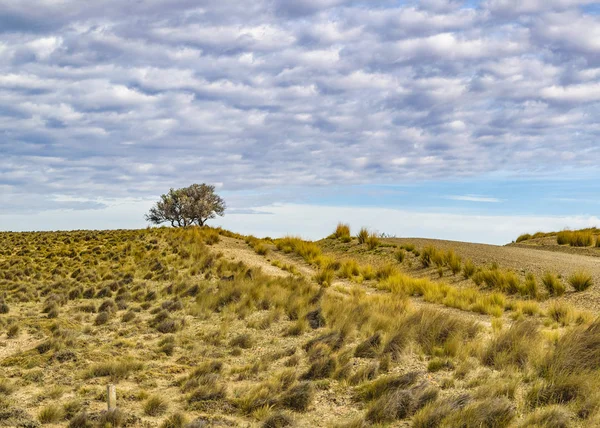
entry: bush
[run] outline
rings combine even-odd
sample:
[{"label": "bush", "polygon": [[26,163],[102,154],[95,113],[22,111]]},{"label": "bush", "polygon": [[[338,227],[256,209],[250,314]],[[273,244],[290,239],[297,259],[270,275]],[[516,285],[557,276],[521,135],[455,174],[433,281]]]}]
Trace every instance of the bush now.
[{"label": "bush", "polygon": [[369,250],[372,250],[376,248],[380,245],[380,242],[376,234],[372,233],[371,232],[365,242],[366,243]]},{"label": "bush", "polygon": [[109,376],[114,380],[126,378],[131,372],[140,370],[144,367],[142,363],[132,360],[121,360],[119,361],[99,363],[92,366],[89,370],[87,374],[88,377],[102,377]]},{"label": "bush", "polygon": [[396,259],[399,263],[403,263],[404,260],[406,256],[406,250],[405,250],[401,248],[394,253],[394,255]]},{"label": "bush", "polygon": [[315,280],[319,285],[324,286],[330,286],[333,280],[334,276],[334,271],[330,269],[326,268],[325,269],[321,269],[315,276]]},{"label": "bush", "polygon": [[365,244],[370,235],[369,231],[365,228],[363,228],[365,227],[361,228],[357,236],[358,242],[360,244]]},{"label": "bush", "polygon": [[292,416],[287,413],[283,412],[277,412],[270,415],[262,424],[262,428],[282,428],[292,426],[294,425],[294,420]]},{"label": "bush", "polygon": [[498,334],[491,342],[483,353],[482,358],[482,363],[488,366],[492,366],[498,368],[502,368],[506,366],[516,366],[520,368],[524,368],[535,350],[539,341],[539,332],[536,324],[531,321],[522,321],[514,324],[507,330]]},{"label": "bush", "polygon": [[548,292],[551,296],[562,296],[565,292],[565,286],[555,274],[548,272],[546,272],[542,278],[542,282],[544,286]]},{"label": "bush", "polygon": [[11,324],[7,330],[7,337],[10,338],[14,338],[18,336],[20,329],[19,325],[17,324]]},{"label": "bush", "polygon": [[254,340],[250,334],[246,333],[242,334],[240,334],[232,339],[230,342],[230,346],[233,347],[238,347],[244,349],[251,349],[254,344]]},{"label": "bush", "polygon": [[466,280],[467,279],[471,278],[474,274],[476,270],[475,266],[471,260],[466,260],[463,266],[463,276]]},{"label": "bush", "polygon": [[516,241],[518,243],[528,240],[532,238],[532,235],[527,233],[519,236]]},{"label": "bush", "polygon": [[96,326],[107,324],[110,319],[110,314],[107,312],[100,312],[96,317],[94,323]]},{"label": "bush", "polygon": [[0,302],[0,314],[5,314],[9,313],[10,309],[8,305],[5,302],[1,301]]},{"label": "bush", "polygon": [[505,397],[499,398],[490,398],[470,405],[458,412],[452,414],[444,420],[444,426],[453,427],[471,428],[490,427],[499,428],[508,427],[516,416],[515,406]]},{"label": "bush", "polygon": [[168,403],[162,398],[158,396],[153,396],[148,398],[143,407],[144,414],[151,416],[159,416],[165,414],[168,408]]},{"label": "bush", "polygon": [[301,382],[287,391],[281,396],[280,403],[285,407],[298,412],[302,412],[306,411],[312,402],[314,395],[314,389],[311,382]]},{"label": "bush", "polygon": [[165,420],[163,422],[160,427],[161,428],[183,428],[186,426],[187,422],[187,418],[183,414],[179,413],[175,413],[170,416]]},{"label": "bush", "polygon": [[592,276],[588,273],[584,271],[577,271],[570,276],[568,280],[570,284],[575,290],[579,292],[584,291],[593,285],[593,281]]},{"label": "bush", "polygon": [[348,224],[338,223],[334,234],[337,239],[345,238],[349,238],[351,235],[350,231],[350,227]]},{"label": "bush", "polygon": [[42,408],[38,414],[38,420],[43,424],[56,423],[61,420],[64,416],[63,410],[58,405],[51,404]]},{"label": "bush", "polygon": [[564,245],[568,244],[574,247],[588,247],[594,244],[593,234],[589,231],[562,231],[557,234],[557,243],[560,245]]}]

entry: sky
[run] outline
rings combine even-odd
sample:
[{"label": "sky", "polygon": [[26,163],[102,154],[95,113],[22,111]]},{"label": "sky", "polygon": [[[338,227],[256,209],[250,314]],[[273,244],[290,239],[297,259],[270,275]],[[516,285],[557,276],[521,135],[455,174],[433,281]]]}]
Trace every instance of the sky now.
[{"label": "sky", "polygon": [[163,192],[194,183],[213,183],[229,207],[224,217],[212,223],[243,233],[276,236],[292,234],[314,239],[328,235],[339,221],[395,236],[417,236],[505,244],[521,233],[599,225],[600,107],[600,2],[588,0],[434,0],[412,1],[384,0],[136,0],[0,0],[0,230],[102,229],[147,227],[143,216]]}]

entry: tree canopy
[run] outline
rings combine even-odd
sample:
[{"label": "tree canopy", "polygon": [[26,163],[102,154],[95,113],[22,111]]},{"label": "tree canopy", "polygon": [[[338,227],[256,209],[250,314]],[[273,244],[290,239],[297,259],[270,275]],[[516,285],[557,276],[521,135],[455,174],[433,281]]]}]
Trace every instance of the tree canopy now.
[{"label": "tree canopy", "polygon": [[204,226],[207,220],[215,218],[217,216],[223,216],[226,208],[224,200],[215,193],[215,186],[204,184],[193,184],[188,187],[177,189],[171,188],[167,194],[161,195],[161,200],[156,203],[145,217],[147,221],[156,224],[160,224],[168,222],[175,227],[185,227],[193,225]]}]

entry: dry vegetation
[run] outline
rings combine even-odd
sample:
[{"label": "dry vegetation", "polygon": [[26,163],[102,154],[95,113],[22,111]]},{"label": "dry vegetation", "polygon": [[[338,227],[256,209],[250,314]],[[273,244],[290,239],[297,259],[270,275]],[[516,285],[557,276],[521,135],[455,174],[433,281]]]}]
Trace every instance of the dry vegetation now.
[{"label": "dry vegetation", "polygon": [[[317,244],[290,237],[275,240],[241,236],[226,231],[207,228],[0,234],[0,426],[144,426],[153,427],[248,426],[330,426],[355,427],[405,424],[415,427],[599,426],[600,395],[596,387],[600,374],[600,321],[555,298],[566,292],[583,292],[594,285],[588,273],[579,271],[565,280],[549,272],[542,278],[521,275],[497,266],[478,266],[453,251],[390,244],[365,229],[353,237],[348,226],[340,223],[331,237]],[[228,259],[219,252],[220,241],[231,238],[246,241],[252,255],[281,270],[282,276],[266,276],[259,267]],[[106,412],[105,384],[116,383],[119,409]],[[420,279],[406,273],[417,268],[425,273]],[[468,284],[459,286],[444,281],[451,277]],[[300,274],[309,269],[314,275]]]}]

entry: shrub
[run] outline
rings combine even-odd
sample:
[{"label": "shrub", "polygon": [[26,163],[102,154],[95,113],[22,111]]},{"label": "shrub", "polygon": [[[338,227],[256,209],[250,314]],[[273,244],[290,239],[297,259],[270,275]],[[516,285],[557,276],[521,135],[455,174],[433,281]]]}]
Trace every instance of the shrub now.
[{"label": "shrub", "polygon": [[570,276],[568,280],[570,284],[575,290],[579,292],[583,291],[587,289],[593,285],[593,281],[592,277],[589,273],[580,270],[575,272]]},{"label": "shrub", "polygon": [[161,428],[183,428],[185,427],[187,423],[187,419],[184,414],[180,413],[176,413],[171,415],[165,420],[164,420],[160,427]]},{"label": "shrub", "polygon": [[376,248],[380,245],[380,242],[376,234],[372,233],[371,232],[365,242],[366,243],[369,250],[372,250]]},{"label": "shrub", "polygon": [[544,286],[548,292],[551,296],[562,296],[565,292],[565,286],[555,274],[548,272],[546,272],[542,278],[542,282]]},{"label": "shrub", "polygon": [[520,290],[520,294],[534,298],[539,297],[539,291],[537,282],[535,276],[531,273],[527,273],[525,279],[524,283]]},{"label": "shrub", "polygon": [[64,416],[63,410],[58,405],[51,404],[42,408],[38,414],[38,420],[43,424],[56,423],[61,420]]},{"label": "shrub", "polygon": [[500,368],[513,365],[523,369],[533,353],[537,348],[539,340],[539,332],[536,324],[531,321],[521,321],[514,324],[507,330],[496,335],[483,353],[482,357],[482,361],[484,365]]},{"label": "shrub", "polygon": [[355,350],[354,356],[358,358],[375,358],[378,354],[379,348],[381,344],[381,336],[378,332],[373,335],[366,340],[358,345]]},{"label": "shrub", "polygon": [[103,411],[98,419],[99,425],[103,427],[107,426],[116,427],[120,426],[124,423],[126,418],[123,412],[118,408],[116,408],[111,410]]},{"label": "shrub", "polygon": [[471,260],[466,260],[463,266],[463,278],[468,279],[472,277],[476,270],[475,266]]},{"label": "shrub", "polygon": [[386,394],[375,401],[369,408],[365,417],[369,422],[376,423],[388,423],[397,420],[403,419],[409,416],[412,400],[410,392],[405,390],[397,390]]},{"label": "shrub", "polygon": [[405,250],[401,248],[394,253],[394,255],[396,259],[399,263],[403,263],[404,260],[406,256],[406,250]]},{"label": "shrub", "polygon": [[282,428],[292,426],[294,425],[294,421],[293,417],[289,414],[284,412],[275,412],[266,418],[262,424],[262,428]]},{"label": "shrub", "polygon": [[338,223],[334,234],[337,239],[345,238],[349,238],[351,235],[350,231],[350,227],[348,224]]},{"label": "shrub", "polygon": [[100,312],[96,317],[94,323],[97,326],[106,324],[110,319],[110,314],[107,312]]},{"label": "shrub", "polygon": [[365,227],[361,228],[357,236],[358,242],[360,244],[365,244],[370,235],[369,231],[365,228],[363,228]]},{"label": "shrub", "polygon": [[589,231],[570,231],[562,231],[557,234],[557,243],[560,245],[564,245],[568,244],[574,247],[585,247],[592,246],[594,242],[592,233]]},{"label": "shrub", "polygon": [[573,317],[573,312],[572,308],[568,304],[561,302],[554,302],[550,304],[547,310],[547,315],[553,320],[563,325],[568,325]]},{"label": "shrub", "polygon": [[358,264],[355,260],[348,260],[343,262],[340,269],[339,274],[340,278],[351,278],[355,276],[360,276],[360,268]]},{"label": "shrub", "polygon": [[527,233],[519,236],[516,241],[518,243],[528,240],[532,238],[532,235]]},{"label": "shrub", "polygon": [[9,326],[7,330],[7,337],[10,338],[14,338],[18,336],[20,329],[19,325],[17,324],[13,324]]},{"label": "shrub", "polygon": [[258,243],[253,247],[255,252],[259,255],[264,256],[268,254],[269,250],[269,248],[265,245],[261,243]]},{"label": "shrub", "polygon": [[418,379],[419,373],[415,372],[411,372],[401,375],[393,375],[383,376],[371,382],[362,385],[357,388],[355,395],[357,399],[364,401],[371,401],[395,390],[407,388],[415,383]]},{"label": "shrub", "polygon": [[515,407],[506,397],[499,398],[489,398],[479,402],[471,404],[460,411],[452,414],[444,420],[444,426],[470,428],[490,427],[499,428],[508,427],[516,416]]},{"label": "shrub", "polygon": [[424,268],[430,267],[433,263],[433,259],[434,259],[437,253],[437,249],[431,246],[428,246],[423,249],[420,256],[420,260]]},{"label": "shrub", "polygon": [[152,416],[159,416],[165,414],[168,408],[168,403],[162,398],[158,396],[153,396],[148,398],[144,404],[143,409],[145,415]]},{"label": "shrub", "polygon": [[547,378],[553,379],[563,375],[583,373],[600,369],[600,320],[596,320],[590,325],[586,327],[582,326],[569,331],[560,337],[555,346],[552,352],[547,355],[542,367],[542,371]]},{"label": "shrub", "polygon": [[69,420],[69,428],[92,428],[93,424],[88,415],[85,411],[79,413]]},{"label": "shrub", "polygon": [[330,286],[333,280],[334,276],[334,271],[330,269],[326,268],[325,269],[321,269],[315,276],[315,280],[319,285],[324,286]]},{"label": "shrub", "polygon": [[458,274],[461,270],[462,266],[462,259],[453,252],[455,251],[449,250],[448,254],[447,252],[446,262],[448,266],[454,275]]},{"label": "shrub", "polygon": [[87,373],[88,377],[102,377],[109,376],[114,380],[126,378],[131,372],[140,370],[143,368],[143,364],[134,360],[129,360],[125,359],[119,361],[99,363],[92,366]]},{"label": "shrub", "polygon": [[567,411],[557,406],[552,406],[547,408],[541,409],[530,415],[525,420],[523,426],[530,427],[562,428],[567,428],[571,426],[571,419]]},{"label": "shrub", "polygon": [[311,382],[302,382],[284,392],[280,399],[280,403],[285,407],[295,411],[302,412],[306,411],[312,402],[314,395],[314,389]]},{"label": "shrub", "polygon": [[10,309],[8,305],[5,302],[1,301],[0,302],[0,314],[5,314],[9,313]]},{"label": "shrub", "polygon": [[243,349],[247,349],[251,348],[254,344],[254,340],[250,334],[246,333],[242,334],[240,334],[233,338],[230,342],[230,346],[233,347],[238,347]]}]

